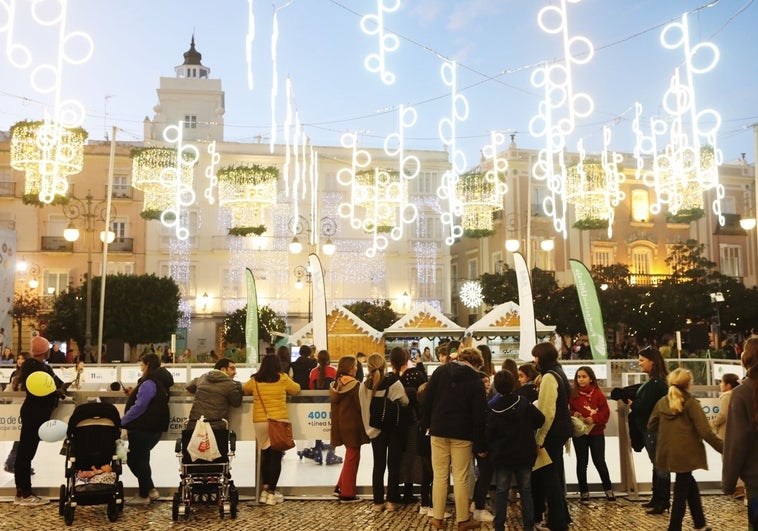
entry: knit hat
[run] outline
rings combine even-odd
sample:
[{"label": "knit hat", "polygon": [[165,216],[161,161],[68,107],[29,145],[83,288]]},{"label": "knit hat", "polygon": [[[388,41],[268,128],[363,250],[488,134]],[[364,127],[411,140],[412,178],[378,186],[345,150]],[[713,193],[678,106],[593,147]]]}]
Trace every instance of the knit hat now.
[{"label": "knit hat", "polygon": [[38,335],[32,338],[30,348],[32,356],[36,358],[42,357],[43,358],[46,356],[50,348],[50,344],[48,340],[41,336]]}]

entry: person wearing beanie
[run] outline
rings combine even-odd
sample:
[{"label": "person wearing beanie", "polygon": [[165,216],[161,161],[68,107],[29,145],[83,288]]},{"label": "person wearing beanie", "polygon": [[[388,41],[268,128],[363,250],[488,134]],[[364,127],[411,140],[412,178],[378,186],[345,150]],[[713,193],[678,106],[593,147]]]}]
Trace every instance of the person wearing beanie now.
[{"label": "person wearing beanie", "polygon": [[33,331],[30,347],[32,357],[40,361],[45,361],[47,357],[48,353],[50,349],[50,344],[48,340],[40,335],[38,331]]}]

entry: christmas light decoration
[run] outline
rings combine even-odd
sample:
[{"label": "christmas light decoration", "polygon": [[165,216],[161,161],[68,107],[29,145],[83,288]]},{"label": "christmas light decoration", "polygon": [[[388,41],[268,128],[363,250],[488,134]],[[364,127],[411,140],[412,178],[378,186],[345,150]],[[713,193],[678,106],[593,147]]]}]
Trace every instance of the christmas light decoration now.
[{"label": "christmas light decoration", "polygon": [[386,53],[396,51],[399,47],[399,40],[397,36],[384,30],[384,13],[392,13],[398,10],[400,6],[400,0],[392,0],[392,4],[385,4],[384,0],[377,0],[377,10],[376,14],[368,14],[363,17],[360,24],[362,31],[367,35],[378,35],[379,52],[370,54],[366,58],[364,62],[365,68],[370,72],[379,74],[382,82],[389,85],[395,82],[395,74],[385,69],[386,63],[385,59]]},{"label": "christmas light decoration", "polygon": [[219,185],[219,205],[231,213],[230,234],[236,229],[249,229],[250,233],[262,234],[265,229],[265,216],[269,208],[276,204],[276,184],[279,177],[279,169],[273,166],[263,167],[255,164],[249,165],[228,166],[220,169],[217,174]]},{"label": "christmas light decoration", "polygon": [[483,303],[484,299],[481,285],[477,282],[473,281],[467,281],[461,286],[459,294],[462,301],[467,308],[477,308]]},{"label": "christmas light decoration", "polygon": [[216,142],[214,139],[208,146],[207,151],[210,156],[210,160],[208,165],[205,169],[205,175],[209,182],[207,187],[204,192],[205,198],[211,206],[215,203],[215,196],[214,194],[218,184],[215,167],[219,164],[221,156],[216,150]]}]

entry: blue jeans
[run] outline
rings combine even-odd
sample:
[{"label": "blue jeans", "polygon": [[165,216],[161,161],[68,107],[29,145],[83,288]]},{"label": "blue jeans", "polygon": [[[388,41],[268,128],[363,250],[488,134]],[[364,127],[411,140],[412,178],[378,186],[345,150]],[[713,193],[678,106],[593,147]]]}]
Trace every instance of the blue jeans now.
[{"label": "blue jeans", "polygon": [[604,435],[587,435],[573,439],[573,444],[576,454],[576,470],[580,493],[585,493],[589,492],[587,480],[587,471],[590,455],[601,479],[603,489],[607,491],[612,489],[613,485],[610,479],[608,468],[604,458],[605,448],[605,442]]},{"label": "blue jeans", "polygon": [[531,487],[531,467],[517,468],[495,467],[494,474],[496,489],[494,527],[495,531],[504,531],[507,513],[508,495],[511,484],[514,479],[519,490],[521,502],[522,514],[522,519],[524,530],[531,531],[534,526],[534,511]]},{"label": "blue jeans", "polygon": [[129,451],[127,462],[128,467],[138,480],[139,490],[139,496],[143,498],[148,497],[150,490],[154,488],[154,484],[151,476],[150,455],[152,449],[160,440],[162,432],[149,432],[137,430],[128,430]]}]

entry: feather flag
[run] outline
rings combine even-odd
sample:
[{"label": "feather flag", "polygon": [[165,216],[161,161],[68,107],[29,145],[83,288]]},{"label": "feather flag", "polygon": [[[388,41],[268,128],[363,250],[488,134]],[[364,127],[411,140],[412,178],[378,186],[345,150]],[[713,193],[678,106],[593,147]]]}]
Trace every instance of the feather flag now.
[{"label": "feather flag", "polygon": [[517,252],[513,254],[514,260],[514,268],[516,273],[519,301],[520,342],[519,351],[519,358],[525,361],[529,361],[533,360],[532,351],[537,342],[536,335],[536,325],[531,285],[531,281],[526,261],[521,253]]},{"label": "feather flag", "polygon": [[607,347],[601,310],[597,294],[596,287],[588,269],[580,260],[570,259],[570,265],[576,287],[592,355],[594,360],[607,360]]},{"label": "feather flag", "polygon": [[259,329],[257,293],[253,272],[250,268],[246,268],[247,292],[247,310],[245,326],[246,354],[246,363],[250,366],[258,363]]}]

